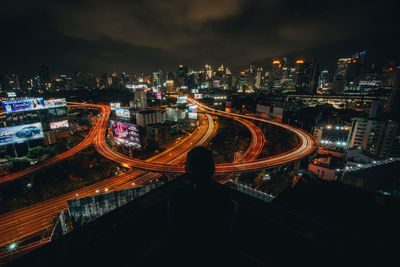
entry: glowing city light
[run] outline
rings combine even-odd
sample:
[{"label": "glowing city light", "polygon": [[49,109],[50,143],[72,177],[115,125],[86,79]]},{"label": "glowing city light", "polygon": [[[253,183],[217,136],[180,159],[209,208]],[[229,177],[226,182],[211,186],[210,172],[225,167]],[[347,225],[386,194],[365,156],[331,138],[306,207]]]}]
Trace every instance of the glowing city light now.
[{"label": "glowing city light", "polygon": [[8,249],[10,251],[15,251],[17,247],[17,244],[14,242],[13,242],[9,244]]}]

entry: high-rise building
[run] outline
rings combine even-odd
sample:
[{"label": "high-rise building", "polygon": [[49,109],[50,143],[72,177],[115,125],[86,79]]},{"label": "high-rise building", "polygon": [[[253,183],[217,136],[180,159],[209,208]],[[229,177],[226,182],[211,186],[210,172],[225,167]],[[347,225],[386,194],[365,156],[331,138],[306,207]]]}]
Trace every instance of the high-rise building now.
[{"label": "high-rise building", "polygon": [[312,59],[312,61],[310,62],[304,62],[304,60],[297,60],[296,62],[294,78],[296,86],[296,90],[297,92],[306,93],[316,93],[318,85],[319,71],[319,65],[316,59]]},{"label": "high-rise building", "polygon": [[400,122],[400,67],[396,67],[396,68],[391,66],[385,70],[384,69],[386,78],[385,82],[385,86],[391,89],[391,92],[389,100],[388,110],[393,120]]},{"label": "high-rise building", "polygon": [[273,60],[272,64],[272,68],[270,76],[270,84],[273,90],[274,89],[279,89],[280,87],[280,81],[282,77],[282,65],[280,61],[281,60]]},{"label": "high-rise building", "polygon": [[218,67],[216,75],[219,77],[223,77],[223,76],[225,73],[225,69],[223,64],[219,67]]},{"label": "high-rise building", "polygon": [[84,81],[82,73],[80,71],[76,71],[74,74],[73,79],[73,86],[76,88],[83,88],[84,86]]},{"label": "high-rise building", "polygon": [[87,85],[88,89],[91,89],[92,90],[97,88],[98,87],[97,83],[97,79],[95,78],[97,78],[94,73],[88,73],[87,81]]},{"label": "high-rise building", "polygon": [[210,79],[212,78],[213,70],[212,72],[212,67],[207,64],[205,66],[206,80]]},{"label": "high-rise building", "polygon": [[176,85],[180,87],[183,86],[187,86],[188,82],[187,81],[188,70],[188,66],[180,65],[179,64],[176,76]]},{"label": "high-rise building", "polygon": [[318,89],[323,91],[327,91],[331,89],[333,80],[333,72],[328,70],[322,70],[320,74]]},{"label": "high-rise building", "polygon": [[319,76],[320,72],[319,68],[319,64],[317,60],[313,58],[311,64],[310,80],[310,84],[308,88],[308,93],[315,93],[317,92]]},{"label": "high-rise building", "polygon": [[47,64],[41,64],[40,67],[39,75],[41,88],[44,90],[47,90],[49,88],[50,78],[49,68]]},{"label": "high-rise building", "polygon": [[352,91],[359,91],[359,81],[363,66],[364,62],[364,58],[367,51],[362,52],[357,52],[350,58],[340,58],[337,63],[337,70],[333,84],[333,91],[337,92]]},{"label": "high-rise building", "polygon": [[258,89],[260,89],[262,80],[262,75],[263,71],[262,67],[258,67],[257,69],[256,78],[255,87]]},{"label": "high-rise building", "polygon": [[174,80],[167,80],[166,83],[166,93],[169,94],[173,94],[177,93],[176,88],[174,84]]},{"label": "high-rise building", "polygon": [[396,140],[399,136],[398,123],[394,121],[389,120],[385,121],[369,119],[359,118],[353,119],[353,121],[348,143],[350,148],[361,148],[375,155],[380,158],[384,159],[390,157],[390,156],[399,152],[396,146],[392,144],[396,144]]},{"label": "high-rise building", "polygon": [[130,106],[138,110],[143,110],[147,108],[147,99],[146,92],[141,90],[136,90],[138,91],[134,91],[134,99]]},{"label": "high-rise building", "polygon": [[100,81],[100,87],[101,89],[109,87],[108,79],[107,77],[107,73],[103,73],[101,76]]},{"label": "high-rise building", "polygon": [[238,82],[238,92],[242,92],[241,93],[245,91],[246,87],[246,73],[243,71],[244,72],[240,72],[240,74]]},{"label": "high-rise building", "polygon": [[255,69],[254,65],[250,64],[248,70],[246,72],[246,83],[247,87],[245,91],[246,93],[250,93],[254,92],[254,83],[255,73]]},{"label": "high-rise building", "polygon": [[298,60],[296,61],[294,78],[296,86],[296,91],[302,93],[308,92],[307,91],[308,86],[309,88],[310,80],[311,64],[307,63],[302,60]]},{"label": "high-rise building", "polygon": [[161,70],[157,72],[154,72],[153,75],[153,84],[154,86],[158,86],[162,85],[163,81],[162,80],[162,72]]},{"label": "high-rise building", "polygon": [[[122,86],[122,82],[121,75],[120,77],[117,73],[113,73],[111,76],[112,80],[111,87],[114,89],[120,89]],[[143,83],[143,80],[142,81]]]}]

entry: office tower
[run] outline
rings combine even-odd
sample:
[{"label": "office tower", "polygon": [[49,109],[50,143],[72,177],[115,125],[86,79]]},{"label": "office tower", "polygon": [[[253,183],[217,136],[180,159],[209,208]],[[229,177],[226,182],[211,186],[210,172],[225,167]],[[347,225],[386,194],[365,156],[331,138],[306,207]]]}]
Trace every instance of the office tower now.
[{"label": "office tower", "polygon": [[316,59],[312,59],[312,62],[304,62],[304,60],[297,60],[296,62],[294,78],[296,86],[296,91],[302,93],[309,93],[311,94],[316,93],[318,87],[319,69],[319,65]]},{"label": "office tower", "polygon": [[153,85],[156,86],[161,86],[162,84],[162,72],[161,70],[157,72],[154,72],[153,75]]},{"label": "office tower", "polygon": [[50,77],[49,68],[47,64],[40,64],[40,69],[39,73],[40,83],[41,88],[44,90],[48,89],[48,85],[50,82]]},{"label": "office tower", "polygon": [[322,70],[320,74],[318,89],[324,91],[330,90],[332,86],[333,78],[333,72],[328,70]]},{"label": "office tower", "polygon": [[188,82],[187,81],[188,70],[188,66],[180,65],[179,64],[176,76],[176,86],[180,87],[185,86],[187,86]]},{"label": "office tower", "polygon": [[260,89],[262,80],[262,75],[263,71],[262,67],[258,67],[257,70],[256,74],[256,78],[255,87],[258,89]]},{"label": "office tower", "polygon": [[359,91],[359,82],[360,76],[362,72],[366,51],[362,52],[357,52],[353,54],[351,58],[339,58],[337,65],[337,70],[333,84],[333,91],[337,92],[352,91]]},{"label": "office tower", "polygon": [[166,93],[169,94],[173,94],[177,93],[174,83],[174,80],[167,80],[166,83]]},{"label": "office tower", "polygon": [[212,77],[212,67],[207,64],[205,66],[206,80],[211,79]]},{"label": "office tower", "polygon": [[216,74],[217,76],[222,78],[225,72],[225,69],[223,64],[219,67],[218,68]]},{"label": "office tower", "polygon": [[255,69],[254,65],[250,64],[249,67],[249,68],[246,72],[246,81],[247,89],[245,91],[249,93],[254,92],[254,83]]},{"label": "office tower", "polygon": [[311,64],[309,63],[304,62],[304,60],[298,60],[296,61],[294,79],[296,88],[296,92],[301,93],[306,93],[308,87],[310,83],[310,77],[309,73],[311,72]]},{"label": "office tower", "polygon": [[94,73],[88,73],[87,81],[87,85],[88,89],[92,89],[91,90],[98,88],[97,81],[96,77]]},{"label": "office tower", "polygon": [[101,89],[109,87],[108,79],[107,74],[108,73],[104,73],[101,75],[100,82],[100,88],[103,88]]},{"label": "office tower", "polygon": [[146,93],[145,91],[137,90],[138,91],[134,91],[134,96],[133,105],[130,106],[132,106],[136,109],[141,110],[143,110],[147,108],[147,98]]},{"label": "office tower", "polygon": [[272,68],[270,76],[270,80],[271,88],[274,89],[279,89],[280,87],[280,81],[282,77],[282,66],[280,60],[273,60],[272,64]]},{"label": "office tower", "polygon": [[389,99],[388,111],[389,111],[392,118],[397,121],[400,122],[400,69],[398,68],[389,68],[387,73],[386,74],[386,78],[387,78],[386,82],[385,82],[388,87],[391,88],[391,93]]},{"label": "office tower", "polygon": [[317,93],[319,74],[319,64],[317,60],[313,58],[311,63],[310,74],[310,83],[307,89],[308,89],[308,93]]},{"label": "office tower", "polygon": [[80,71],[76,71],[74,74],[73,79],[73,84],[74,88],[83,88],[84,86],[84,82],[82,74]]},{"label": "office tower", "polygon": [[394,121],[390,120],[384,121],[369,119],[359,118],[353,119],[353,121],[349,139],[349,148],[361,148],[373,154],[382,159],[388,158],[392,154],[396,154],[398,151],[397,147],[392,145],[396,143],[398,135],[399,137],[398,123]]},{"label": "office tower", "polygon": [[[120,89],[122,86],[122,80],[120,76],[116,73],[113,73],[111,76],[112,80],[111,87],[114,89]],[[143,83],[143,80],[142,81]]]},{"label": "office tower", "polygon": [[242,72],[240,72],[238,83],[238,92],[242,92],[241,93],[245,91],[246,87],[246,74],[243,70]]}]

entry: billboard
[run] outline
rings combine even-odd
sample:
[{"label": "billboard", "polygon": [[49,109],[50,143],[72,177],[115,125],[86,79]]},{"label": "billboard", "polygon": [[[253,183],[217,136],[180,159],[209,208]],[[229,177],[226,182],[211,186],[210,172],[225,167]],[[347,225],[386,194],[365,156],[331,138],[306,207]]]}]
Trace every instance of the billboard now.
[{"label": "billboard", "polygon": [[189,112],[188,115],[188,119],[190,119],[197,120],[198,116],[197,118],[197,113],[193,113]]},{"label": "billboard", "polygon": [[268,114],[270,113],[270,106],[266,106],[258,104],[257,103],[256,110],[256,111],[261,113]]},{"label": "billboard", "polygon": [[127,146],[132,146],[135,148],[139,148],[141,147],[140,142],[139,130],[137,126],[135,125],[111,120],[110,122],[113,135],[114,139],[120,142],[125,144]]},{"label": "billboard", "polygon": [[121,104],[119,103],[110,103],[110,109],[113,110],[114,110],[121,107]]},{"label": "billboard", "polygon": [[189,105],[188,108],[188,112],[191,113],[197,113],[197,110],[198,106],[196,105]]},{"label": "billboard", "polygon": [[203,98],[202,94],[194,94],[194,99],[203,99]]},{"label": "billboard", "polygon": [[16,93],[14,92],[7,92],[7,97],[12,98],[12,97],[16,97]]},{"label": "billboard", "polygon": [[185,96],[178,96],[177,98],[177,102],[175,103],[180,104],[186,104],[187,102],[187,97]]},{"label": "billboard", "polygon": [[69,127],[68,120],[64,120],[62,121],[54,122],[50,123],[50,128],[53,129],[65,128]]},{"label": "billboard", "polygon": [[130,116],[130,112],[129,109],[116,108],[116,110],[115,108],[116,116],[122,117],[124,118],[128,118],[129,120]]},{"label": "billboard", "polygon": [[278,117],[283,117],[283,108],[278,107],[274,107],[273,110],[273,116]]},{"label": "billboard", "polygon": [[3,108],[5,113],[20,112],[24,111],[41,109],[45,108],[45,106],[43,98],[35,98],[31,99],[14,100],[8,101],[2,101]]},{"label": "billboard", "polygon": [[162,93],[157,93],[157,99],[162,99]]},{"label": "billboard", "polygon": [[54,99],[48,100],[44,100],[45,107],[48,108],[61,107],[66,106],[66,100],[65,98],[62,98],[58,99]]},{"label": "billboard", "polygon": [[6,145],[14,143],[21,143],[25,141],[36,139],[39,139],[44,137],[41,123],[33,123],[35,124],[30,124],[10,127],[2,128],[0,128],[0,146],[2,145]]}]

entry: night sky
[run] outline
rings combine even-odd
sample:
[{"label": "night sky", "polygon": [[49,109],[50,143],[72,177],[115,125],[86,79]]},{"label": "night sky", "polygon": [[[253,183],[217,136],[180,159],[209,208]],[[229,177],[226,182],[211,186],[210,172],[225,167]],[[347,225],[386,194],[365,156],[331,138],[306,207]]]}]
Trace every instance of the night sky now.
[{"label": "night sky", "polygon": [[269,68],[273,57],[286,55],[290,61],[301,57],[306,59],[317,58],[327,67],[334,68],[337,57],[351,56],[354,51],[367,49],[367,63],[381,65],[388,61],[400,57],[398,53],[400,26],[396,1],[329,1],[271,0],[267,1],[237,0],[139,0],[135,1],[119,0],[108,1],[102,0],[60,0],[2,0],[0,11],[1,39],[0,72],[27,74],[37,73],[40,63],[48,63],[52,75],[79,70],[86,72],[149,72],[161,69],[175,71],[178,64],[186,64],[195,69],[207,63],[217,65],[224,64],[236,71],[243,69],[250,63],[262,64]]}]

